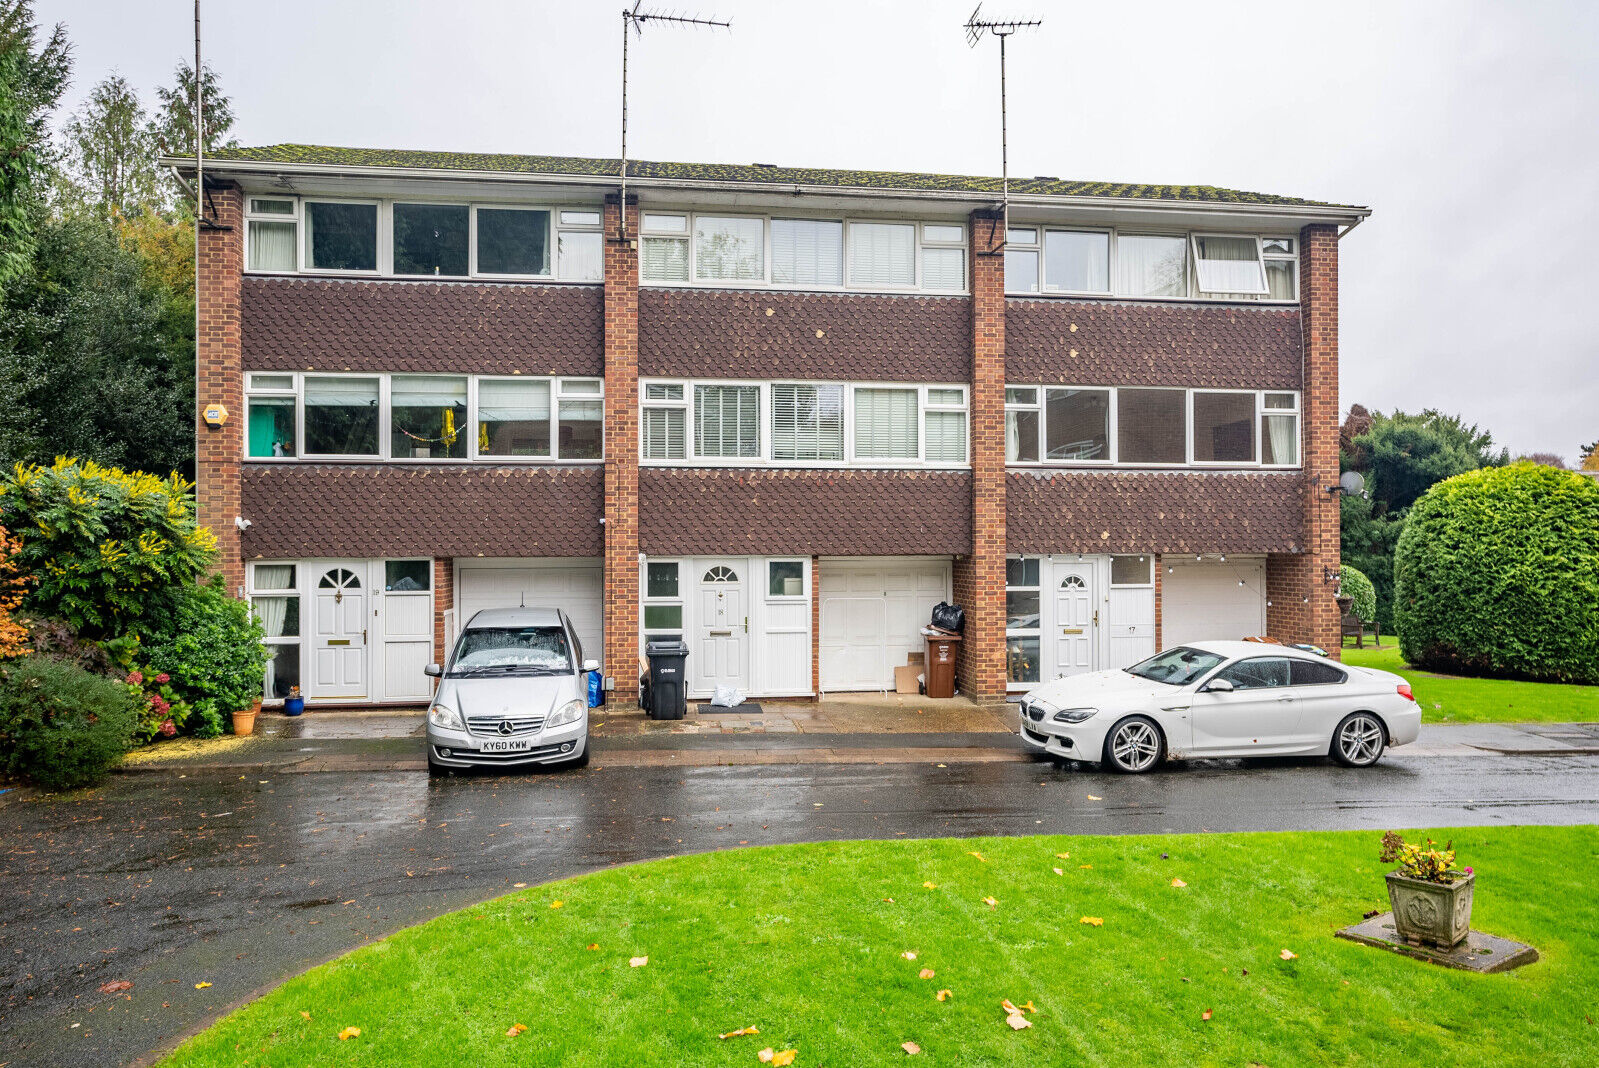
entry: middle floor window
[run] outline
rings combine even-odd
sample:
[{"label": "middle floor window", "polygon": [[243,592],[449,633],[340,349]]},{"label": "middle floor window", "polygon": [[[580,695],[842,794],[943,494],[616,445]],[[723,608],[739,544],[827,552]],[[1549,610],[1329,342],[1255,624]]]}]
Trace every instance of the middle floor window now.
[{"label": "middle floor window", "polygon": [[869,383],[649,381],[641,384],[640,457],[645,462],[819,466],[835,465],[960,467],[968,464],[968,399],[965,385],[912,385]]}]

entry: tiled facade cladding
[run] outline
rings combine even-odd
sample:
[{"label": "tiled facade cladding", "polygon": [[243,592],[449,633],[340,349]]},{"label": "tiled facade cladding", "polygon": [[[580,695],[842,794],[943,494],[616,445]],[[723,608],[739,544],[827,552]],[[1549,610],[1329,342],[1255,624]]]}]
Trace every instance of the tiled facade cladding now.
[{"label": "tiled facade cladding", "polygon": [[[217,531],[228,586],[243,584],[243,561],[254,557],[431,554],[444,575],[456,556],[597,556],[605,560],[606,673],[617,676],[620,694],[637,669],[639,554],[952,555],[955,600],[968,610],[959,668],[966,692],[997,697],[1004,688],[1004,558],[1006,552],[1267,553],[1268,625],[1274,635],[1337,648],[1337,613],[1324,575],[1338,565],[1338,501],[1324,489],[1337,479],[1337,244],[1333,226],[1302,230],[1301,307],[1003,297],[1003,257],[991,254],[998,221],[982,211],[972,215],[971,296],[962,298],[639,288],[635,248],[607,240],[604,286],[322,280],[243,275],[238,192],[220,189],[214,198],[220,228],[201,232],[200,402],[227,404],[231,417],[222,428],[199,430],[199,500],[202,519]],[[603,468],[241,463],[244,369],[604,375],[607,461]],[[970,472],[742,470],[639,467],[637,392],[639,375],[967,382],[971,386],[972,464]],[[1296,472],[1007,471],[1003,461],[1004,382],[1302,389],[1304,470]],[[434,595],[441,618],[454,596],[440,577]],[[615,232],[619,204],[606,204],[607,233]],[[242,537],[232,523],[238,514],[253,520]]]}]

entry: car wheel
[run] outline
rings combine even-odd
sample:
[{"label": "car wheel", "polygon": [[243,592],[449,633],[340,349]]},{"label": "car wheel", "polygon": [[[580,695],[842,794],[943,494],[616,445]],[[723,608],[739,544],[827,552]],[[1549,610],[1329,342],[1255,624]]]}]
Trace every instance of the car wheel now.
[{"label": "car wheel", "polygon": [[575,769],[588,767],[590,763],[591,749],[588,739],[586,737],[583,751],[580,756],[565,764],[564,767]]},{"label": "car wheel", "polygon": [[1365,712],[1357,712],[1345,717],[1335,731],[1330,751],[1333,758],[1348,767],[1368,767],[1376,763],[1386,747],[1386,732],[1381,722],[1375,715]]},{"label": "car wheel", "polygon": [[1152,720],[1142,716],[1130,716],[1116,723],[1106,735],[1103,751],[1103,764],[1113,770],[1127,774],[1137,774],[1149,771],[1163,759],[1165,752],[1165,741],[1160,729]]}]

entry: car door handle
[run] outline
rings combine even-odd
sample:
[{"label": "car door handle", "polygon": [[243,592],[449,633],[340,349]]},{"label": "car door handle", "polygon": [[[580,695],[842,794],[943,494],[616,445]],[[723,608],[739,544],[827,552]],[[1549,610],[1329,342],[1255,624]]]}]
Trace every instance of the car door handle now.
[{"label": "car door handle", "polygon": [[1285,695],[1280,697],[1277,699],[1280,703],[1293,702],[1296,698],[1291,695]]}]

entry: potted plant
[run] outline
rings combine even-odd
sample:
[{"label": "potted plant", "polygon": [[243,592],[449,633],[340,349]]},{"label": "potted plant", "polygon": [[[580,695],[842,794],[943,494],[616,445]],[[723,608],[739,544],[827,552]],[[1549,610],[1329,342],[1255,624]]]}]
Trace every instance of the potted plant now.
[{"label": "potted plant", "polygon": [[247,736],[253,733],[256,716],[261,709],[262,701],[257,698],[249,709],[234,711],[232,715],[233,733],[239,736]]},{"label": "potted plant", "polygon": [[1380,858],[1384,863],[1399,863],[1398,869],[1385,875],[1397,933],[1408,942],[1451,948],[1468,935],[1473,896],[1474,873],[1471,867],[1458,868],[1451,840],[1440,850],[1430,838],[1422,845],[1406,843],[1398,833],[1390,831],[1383,836]]},{"label": "potted plant", "polygon": [[293,716],[301,715],[304,710],[304,699],[298,686],[294,685],[290,687],[289,693],[284,702],[283,710],[286,715]]}]

